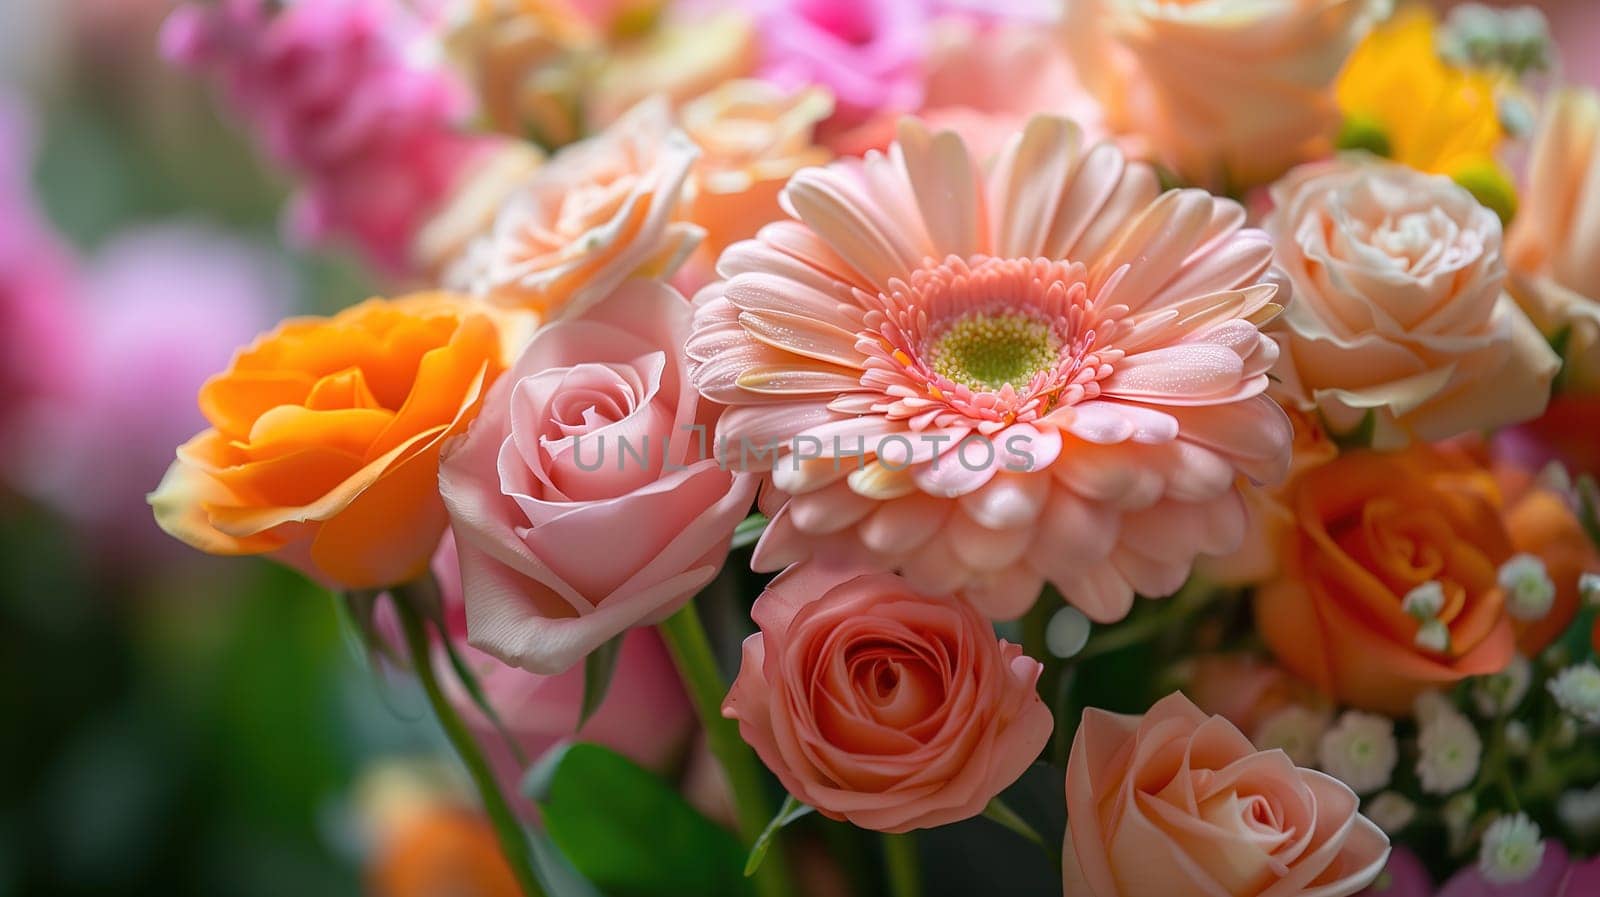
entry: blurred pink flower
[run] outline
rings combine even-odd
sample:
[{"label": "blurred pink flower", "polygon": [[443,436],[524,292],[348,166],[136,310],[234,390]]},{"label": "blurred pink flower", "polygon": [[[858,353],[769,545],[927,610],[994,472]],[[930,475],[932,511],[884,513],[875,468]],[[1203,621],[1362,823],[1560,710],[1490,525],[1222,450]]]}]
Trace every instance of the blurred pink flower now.
[{"label": "blurred pink flower", "polygon": [[29,181],[32,156],[30,123],[22,104],[0,91],[0,458],[9,463],[11,453],[17,449],[18,420],[32,403],[60,395],[72,366],[70,346],[73,328],[70,300],[75,289],[72,257],[35,206]]},{"label": "blurred pink flower", "polygon": [[[931,25],[923,82],[922,103],[915,113],[934,130],[951,129],[961,136],[976,159],[986,160],[998,154],[1004,141],[1036,114],[1061,114],[1074,120],[1084,130],[1086,142],[1096,142],[1106,135],[1100,107],[1080,83],[1062,44],[1050,29],[1032,21],[964,16],[942,16]],[[856,126],[830,136],[830,147],[842,155],[862,155],[867,149],[885,149],[893,138],[896,125],[905,110],[889,109]]]},{"label": "blurred pink flower", "polygon": [[[478,679],[485,697],[530,765],[558,743],[578,737],[614,750],[657,772],[670,770],[684,755],[696,726],[693,712],[665,646],[653,631],[641,629],[627,633],[605,700],[580,731],[578,722],[584,689],[584,671],[580,665],[558,675],[538,675],[506,664],[467,644],[467,620],[454,537],[447,533],[431,566],[440,585],[447,631],[457,652]],[[509,793],[519,793],[523,769],[499,732],[453,675],[444,675],[448,696],[485,749],[498,777]],[[442,649],[436,663],[448,668]]]},{"label": "blurred pink flower", "polygon": [[288,270],[270,255],[241,240],[195,225],[162,225],[132,231],[111,241],[84,270],[81,293],[74,296],[78,318],[71,348],[57,347],[57,355],[73,365],[60,393],[32,408],[18,435],[22,444],[19,477],[23,488],[99,538],[96,550],[116,561],[134,560],[175,545],[154,526],[143,496],[158,483],[171,460],[172,447],[204,425],[194,397],[207,376],[225,366],[234,346],[245,344],[284,311],[292,285]]},{"label": "blurred pink flower", "polygon": [[1436,897],[1590,897],[1600,893],[1600,857],[1584,862],[1573,861],[1564,846],[1558,841],[1552,839],[1545,842],[1542,863],[1531,879],[1510,884],[1494,884],[1485,879],[1475,863],[1458,871],[1438,892]]},{"label": "blurred pink flower", "polygon": [[281,6],[262,0],[225,0],[215,5],[188,4],[176,10],[162,31],[164,55],[190,70],[208,74],[220,84],[235,112],[247,122],[273,160],[291,169],[302,183],[286,218],[292,238],[315,243],[337,237],[352,239],[381,265],[403,270],[413,234],[482,146],[479,139],[457,132],[456,126],[470,110],[470,94],[442,68],[422,62],[412,44],[423,25],[395,0],[325,0]]},{"label": "blurred pink flower", "polygon": [[843,124],[859,122],[875,112],[915,110],[922,101],[922,67],[931,3],[926,0],[763,0],[754,12],[761,32],[762,61],[758,75],[791,90],[821,84],[836,96],[836,120]]},{"label": "blurred pink flower", "polygon": [[1431,880],[1421,861],[1412,853],[1404,848],[1396,848],[1391,852],[1385,869],[1371,886],[1359,893],[1356,897],[1430,897],[1433,893]]}]

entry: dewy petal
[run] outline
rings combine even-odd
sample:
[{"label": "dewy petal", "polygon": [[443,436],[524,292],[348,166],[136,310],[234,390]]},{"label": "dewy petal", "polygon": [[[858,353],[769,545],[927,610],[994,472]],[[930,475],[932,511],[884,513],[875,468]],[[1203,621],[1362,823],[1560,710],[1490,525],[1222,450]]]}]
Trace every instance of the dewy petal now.
[{"label": "dewy petal", "polygon": [[[1232,492],[1240,475],[1269,481],[1287,469],[1291,432],[1281,410],[1263,395],[1278,347],[1258,329],[1276,313],[1280,281],[1267,270],[1269,246],[1237,204],[1194,190],[1163,194],[1150,166],[1128,163],[1112,143],[1085,148],[1077,125],[1045,115],[1027,124],[985,176],[958,135],[909,122],[890,151],[798,173],[782,198],[790,216],[724,253],[718,271],[726,280],[702,290],[688,347],[692,381],[705,397],[729,405],[719,424],[722,460],[742,469],[777,470],[761,507],[774,517],[757,553],[763,567],[815,557],[848,557],[899,570],[919,586],[972,593],[988,609],[1025,607],[1042,576],[1100,621],[1126,614],[1135,584],[1163,591],[1186,574],[1195,554],[1235,536]],[[1120,514],[1169,506],[1186,508],[1171,519],[1169,544],[1154,546]],[[768,456],[735,460],[728,446],[760,437]],[[844,472],[812,464],[814,458],[834,459]]]}]

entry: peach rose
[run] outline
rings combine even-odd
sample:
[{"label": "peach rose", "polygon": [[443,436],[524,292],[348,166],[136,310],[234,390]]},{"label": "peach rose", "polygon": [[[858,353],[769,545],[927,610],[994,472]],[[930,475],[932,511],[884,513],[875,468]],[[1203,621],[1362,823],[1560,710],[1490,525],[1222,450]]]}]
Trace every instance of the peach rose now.
[{"label": "peach rose", "polygon": [[1552,96],[1534,143],[1528,181],[1520,209],[1507,236],[1506,255],[1513,274],[1511,285],[1513,295],[1540,329],[1551,336],[1567,328],[1568,383],[1587,392],[1600,392],[1600,94],[1589,88],[1559,90]]},{"label": "peach rose", "polygon": [[749,77],[754,71],[757,54],[755,27],[748,14],[740,9],[696,9],[697,4],[687,3],[666,11],[662,20],[636,39],[612,45],[601,58],[591,80],[586,83],[585,117],[592,127],[607,126],[646,97],[663,96],[675,107],[709,91],[726,81]]},{"label": "peach rose", "polygon": [[641,103],[600,134],[562,149],[534,173],[525,186],[507,201],[489,233],[476,241],[451,281],[469,284],[474,292],[501,306],[533,309],[548,317],[576,316],[614,291],[631,275],[669,277],[702,239],[701,229],[677,218],[687,177],[698,152],[691,141],[673,125],[667,102],[658,98]]},{"label": "peach rose", "polygon": [[1069,824],[1063,856],[1066,897],[1173,897],[1202,894],[1217,897],[1348,897],[1370,884],[1382,872],[1389,854],[1388,839],[1378,827],[1357,812],[1358,798],[1346,785],[1318,771],[1296,767],[1282,751],[1257,752],[1237,728],[1221,716],[1208,716],[1177,692],[1157,703],[1144,717],[1116,715],[1095,709],[1085,711],[1070,754],[1066,787]]},{"label": "peach rose", "polygon": [[[1283,569],[1260,587],[1255,602],[1256,627],[1281,664],[1337,700],[1362,708],[1401,716],[1420,692],[1504,669],[1516,650],[1513,629],[1497,579],[1498,569],[1513,553],[1513,544],[1499,516],[1498,493],[1492,475],[1462,458],[1420,445],[1398,454],[1354,452],[1308,472],[1290,486],[1286,499],[1296,525],[1281,543]],[[1408,595],[1421,589],[1439,599],[1430,633],[1404,606]]]},{"label": "peach rose", "polygon": [[1272,662],[1250,654],[1207,654],[1190,659],[1178,667],[1177,671],[1182,690],[1208,715],[1221,715],[1248,734],[1258,733],[1262,724],[1279,712],[1291,707],[1321,707],[1322,699],[1309,684],[1289,674]]},{"label": "peach rose", "polygon": [[729,81],[685,105],[679,112],[679,123],[702,152],[691,173],[687,218],[707,232],[693,266],[710,275],[717,257],[731,243],[754,236],[758,229],[783,216],[777,197],[790,176],[801,168],[827,163],[832,153],[812,142],[816,125],[831,114],[834,102],[824,90],[814,87],[790,92],[762,80]]},{"label": "peach rose", "polygon": [[1067,0],[1063,33],[1083,84],[1101,101],[1109,128],[1148,141],[1150,154],[1191,182],[1217,190],[1240,189],[1272,180],[1296,163],[1327,154],[1340,122],[1332,87],[1344,61],[1386,5],[1379,0],[1221,0],[1155,3],[1126,0]]},{"label": "peach rose", "polygon": [[495,320],[472,304],[447,294],[423,294],[392,301],[372,300],[328,318],[292,318],[237,354],[228,369],[207,381],[198,393],[201,410],[212,426],[185,443],[150,501],[159,525],[170,534],[202,550],[223,555],[270,554],[323,583],[345,589],[374,588],[403,583],[423,573],[447,523],[437,486],[439,452],[446,439],[464,431],[503,365],[501,339]]},{"label": "peach rose", "polygon": [[547,675],[562,672],[604,643],[634,626],[656,624],[683,606],[722,567],[734,528],[752,504],[756,479],[732,474],[710,457],[710,435],[719,409],[702,401],[683,371],[692,310],[679,293],[660,283],[636,279],[580,316],[543,327],[486,399],[483,412],[462,440],[448,448],[439,476],[460,556],[469,643],[509,664]]},{"label": "peach rose", "polygon": [[794,566],[772,581],[755,603],[751,614],[761,631],[745,640],[741,668],[722,710],[791,794],[830,818],[878,831],[901,832],[955,822],[976,815],[1036,759],[1052,731],[1053,719],[1034,689],[1042,667],[1013,644],[996,640],[989,622],[962,600],[924,596],[893,574],[860,572],[809,562]]},{"label": "peach rose", "polygon": [[1372,414],[1374,447],[1397,449],[1413,437],[1430,441],[1535,417],[1544,409],[1559,359],[1503,289],[1505,275],[1499,218],[1453,181],[1397,165],[1353,156],[1298,168],[1271,189],[1276,206],[1264,223],[1275,245],[1275,260],[1293,282],[1294,296],[1276,334],[1284,350],[1274,371],[1290,395],[1319,410],[1336,434],[1356,429]]}]

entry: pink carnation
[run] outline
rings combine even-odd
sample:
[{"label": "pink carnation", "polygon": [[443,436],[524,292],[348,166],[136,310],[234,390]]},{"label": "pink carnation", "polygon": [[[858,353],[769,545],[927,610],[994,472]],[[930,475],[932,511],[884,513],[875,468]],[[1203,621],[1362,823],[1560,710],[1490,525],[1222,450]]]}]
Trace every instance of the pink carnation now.
[{"label": "pink carnation", "polygon": [[1264,391],[1278,349],[1257,329],[1278,312],[1266,235],[1245,227],[1241,206],[1194,189],[1162,193],[1151,168],[1128,163],[1112,144],[1084,147],[1078,127],[1061,118],[1040,117],[1015,137],[987,175],[978,169],[960,138],[907,121],[890,153],[801,171],[787,184],[782,203],[797,220],[780,221],[721,255],[718,282],[700,292],[690,352],[695,384],[708,399],[730,406],[718,427],[719,452],[733,466],[771,473],[761,506],[774,517],[753,558],[758,570],[776,570],[814,554],[849,554],[878,569],[899,569],[918,588],[935,594],[959,591],[993,618],[1025,613],[1046,580],[1098,622],[1126,615],[1134,594],[1167,595],[1184,583],[1196,554],[1225,554],[1241,543],[1246,519],[1236,479],[1279,479],[1290,461],[1291,423]]},{"label": "pink carnation", "polygon": [[836,97],[836,118],[844,123],[858,121],[875,112],[918,109],[922,96],[922,66],[931,4],[925,0],[764,0],[755,11],[762,38],[760,76],[790,90],[822,84]]},{"label": "pink carnation", "polygon": [[350,238],[378,262],[392,268],[404,268],[413,234],[445,196],[480,144],[454,127],[469,110],[470,96],[444,70],[417,62],[407,46],[420,26],[396,0],[321,0],[278,7],[263,0],[227,0],[215,5],[192,4],[177,9],[162,32],[165,55],[179,64],[214,77],[236,112],[249,124],[272,159],[292,170],[301,182],[286,222],[294,239],[316,243],[336,237]]}]

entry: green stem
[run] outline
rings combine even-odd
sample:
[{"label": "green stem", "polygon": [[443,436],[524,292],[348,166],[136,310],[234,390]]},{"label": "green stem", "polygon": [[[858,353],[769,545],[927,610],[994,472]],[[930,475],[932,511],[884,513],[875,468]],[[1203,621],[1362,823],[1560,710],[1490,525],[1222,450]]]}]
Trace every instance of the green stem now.
[{"label": "green stem", "polygon": [[535,874],[527,836],[506,800],[478,744],[442,691],[433,667],[431,648],[423,620],[407,598],[406,587],[396,589],[394,605],[400,618],[413,668],[435,715],[456,752],[467,769],[478,791],[485,811],[497,835],[501,849],[525,897],[546,897]]},{"label": "green stem", "polygon": [[911,833],[899,834],[884,833],[881,839],[889,897],[920,897],[922,890],[921,874],[914,837]]},{"label": "green stem", "polygon": [[[758,759],[739,734],[736,723],[722,716],[721,706],[728,687],[717,666],[710,642],[692,601],[659,625],[658,629],[686,686],[706,734],[707,745],[722,767],[732,793],[742,841],[747,849],[754,844],[774,814],[775,808],[769,799]],[[757,893],[762,897],[792,897],[794,892],[781,842],[778,838],[776,843],[754,876]]]}]

